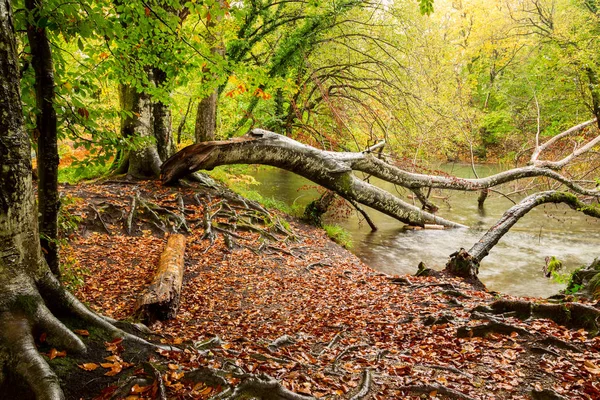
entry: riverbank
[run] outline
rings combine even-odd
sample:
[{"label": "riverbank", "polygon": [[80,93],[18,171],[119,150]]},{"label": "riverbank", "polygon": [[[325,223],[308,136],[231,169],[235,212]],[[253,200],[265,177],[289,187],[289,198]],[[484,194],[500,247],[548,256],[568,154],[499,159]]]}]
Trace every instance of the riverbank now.
[{"label": "riverbank", "polygon": [[[204,214],[215,216],[222,210],[235,210],[238,216],[250,209],[260,210],[257,205],[206,187],[166,188],[154,182],[107,181],[62,188],[70,203],[63,223],[72,227],[63,256],[65,280],[92,309],[118,319],[131,318],[136,297],[149,282],[166,239],[163,230],[171,227],[167,218],[164,226],[149,213],[136,214],[128,235],[127,225],[135,196],[163,209],[184,215],[188,227],[184,282],[178,318],[153,324],[152,329],[162,336],[162,342],[188,349],[180,353],[161,352],[154,360],[169,398],[209,398],[224,388],[203,383],[188,372],[202,367],[225,372],[226,383],[236,385],[249,376],[264,373],[277,379],[284,387],[295,392],[326,399],[393,399],[416,398],[423,394],[436,398],[488,399],[532,398],[532,393],[552,393],[571,399],[591,399],[600,397],[600,338],[590,338],[585,329],[569,329],[546,319],[519,320],[516,314],[491,315],[481,308],[501,299],[514,300],[518,298],[473,290],[458,280],[392,276],[372,270],[352,254],[332,242],[322,231],[271,211],[271,221],[257,222],[253,229],[231,231],[226,217],[214,219],[228,235],[217,234],[213,243],[205,235]],[[140,366],[134,362],[116,373],[103,396],[108,399]],[[90,399],[100,395],[83,389],[71,395]],[[129,395],[148,398],[151,389],[130,391]],[[91,379],[108,371],[102,367],[86,372]],[[98,351],[98,365],[111,354]],[[540,303],[540,299],[518,299]]]}]

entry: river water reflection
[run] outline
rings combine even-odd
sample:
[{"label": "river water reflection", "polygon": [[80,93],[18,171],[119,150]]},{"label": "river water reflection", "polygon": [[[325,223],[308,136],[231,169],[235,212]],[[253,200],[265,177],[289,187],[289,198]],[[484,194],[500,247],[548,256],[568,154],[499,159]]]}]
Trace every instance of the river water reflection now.
[{"label": "river water reflection", "polygon": [[[563,205],[547,205],[535,209],[519,221],[481,263],[480,278],[492,290],[520,296],[550,296],[565,286],[543,277],[542,270],[545,257],[552,255],[563,261],[565,271],[570,271],[583,264],[588,264],[599,254],[600,236],[600,222],[570,209]],[[486,202],[485,215],[479,213],[477,207],[477,193],[446,191],[442,192],[434,191],[434,201],[440,208],[439,215],[472,227],[467,230],[404,230],[401,223],[376,211],[368,209],[370,215],[379,229],[373,233],[365,223],[360,223],[354,212],[347,220],[336,222],[351,233],[354,244],[352,251],[372,268],[391,274],[412,274],[416,271],[418,263],[422,261],[428,266],[440,269],[445,265],[448,255],[462,247],[469,249],[498,218],[512,205],[510,201],[498,195],[491,194]],[[292,173],[278,169],[261,167],[252,170],[251,174],[260,183],[255,189],[264,196],[271,197],[292,204],[305,205],[318,196],[313,183]],[[472,177],[471,166],[445,163],[440,169],[461,177]],[[479,176],[486,176],[499,171],[497,166],[477,166]],[[395,189],[392,184],[371,179],[372,183],[394,193]],[[400,190],[405,200],[410,193]],[[503,187],[502,191],[511,192],[511,187]]]}]

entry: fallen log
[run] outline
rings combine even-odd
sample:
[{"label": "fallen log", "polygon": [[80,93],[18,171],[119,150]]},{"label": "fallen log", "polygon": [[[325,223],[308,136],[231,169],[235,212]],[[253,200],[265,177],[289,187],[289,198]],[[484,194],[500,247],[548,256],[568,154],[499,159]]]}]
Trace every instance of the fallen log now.
[{"label": "fallen log", "polygon": [[159,264],[151,283],[144,291],[138,299],[136,303],[136,314],[147,323],[152,323],[158,320],[162,320],[175,318],[179,305],[184,269],[184,256],[186,240],[185,236],[180,234],[173,234],[169,238],[160,259]]}]

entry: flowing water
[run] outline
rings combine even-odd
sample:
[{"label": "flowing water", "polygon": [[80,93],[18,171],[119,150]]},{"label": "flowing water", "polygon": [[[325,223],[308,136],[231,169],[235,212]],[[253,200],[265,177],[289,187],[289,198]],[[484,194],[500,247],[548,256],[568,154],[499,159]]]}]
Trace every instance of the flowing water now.
[{"label": "flowing water", "polygon": [[[569,272],[581,265],[590,263],[599,254],[600,236],[600,221],[576,212],[563,205],[546,205],[535,209],[525,216],[501,240],[481,263],[480,278],[490,289],[514,295],[543,297],[555,294],[565,286],[543,276],[542,270],[546,256],[555,256],[564,263],[563,272]],[[403,224],[376,211],[366,208],[378,228],[377,232],[371,232],[367,224],[361,221],[353,211],[347,219],[335,222],[351,232],[354,245],[351,250],[372,268],[391,274],[412,274],[416,272],[418,263],[422,261],[429,267],[442,270],[450,254],[462,247],[468,250],[503,213],[512,206],[511,202],[502,196],[491,193],[485,204],[485,215],[477,210],[477,193],[446,191],[433,191],[433,200],[440,208],[437,215],[471,226],[469,230],[404,230]],[[255,189],[265,197],[271,197],[289,204],[305,205],[318,196],[314,183],[289,172],[273,168],[256,168],[250,174],[260,183]],[[474,177],[470,165],[444,164],[439,169],[460,177]],[[480,177],[496,173],[501,169],[497,166],[482,165],[476,167]],[[371,178],[371,182],[395,194],[394,185]],[[512,186],[505,186],[501,189],[507,193],[513,190]],[[406,199],[410,192],[399,190],[400,194]]]}]

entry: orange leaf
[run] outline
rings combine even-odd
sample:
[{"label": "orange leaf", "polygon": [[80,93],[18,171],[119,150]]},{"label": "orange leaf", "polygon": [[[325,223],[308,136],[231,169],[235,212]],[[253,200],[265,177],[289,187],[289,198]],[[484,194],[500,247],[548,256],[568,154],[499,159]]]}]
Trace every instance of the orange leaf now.
[{"label": "orange leaf", "polygon": [[49,359],[52,360],[57,357],[65,357],[66,355],[66,351],[58,351],[54,348],[52,348],[48,354]]},{"label": "orange leaf", "polygon": [[81,336],[89,336],[89,332],[86,330],[82,330],[78,329],[73,331],[75,332],[75,333]]},{"label": "orange leaf", "polygon": [[84,370],[88,371],[92,371],[98,368],[98,364],[92,363],[83,363],[85,364],[78,365],[78,367]]},{"label": "orange leaf", "polygon": [[151,389],[152,387],[152,385],[144,386],[140,386],[137,384],[135,384],[131,389],[131,393],[138,394],[143,393]]},{"label": "orange leaf", "polygon": [[122,368],[123,367],[119,364],[113,364],[113,365],[112,369],[104,374],[106,376],[113,376],[121,372]]}]

